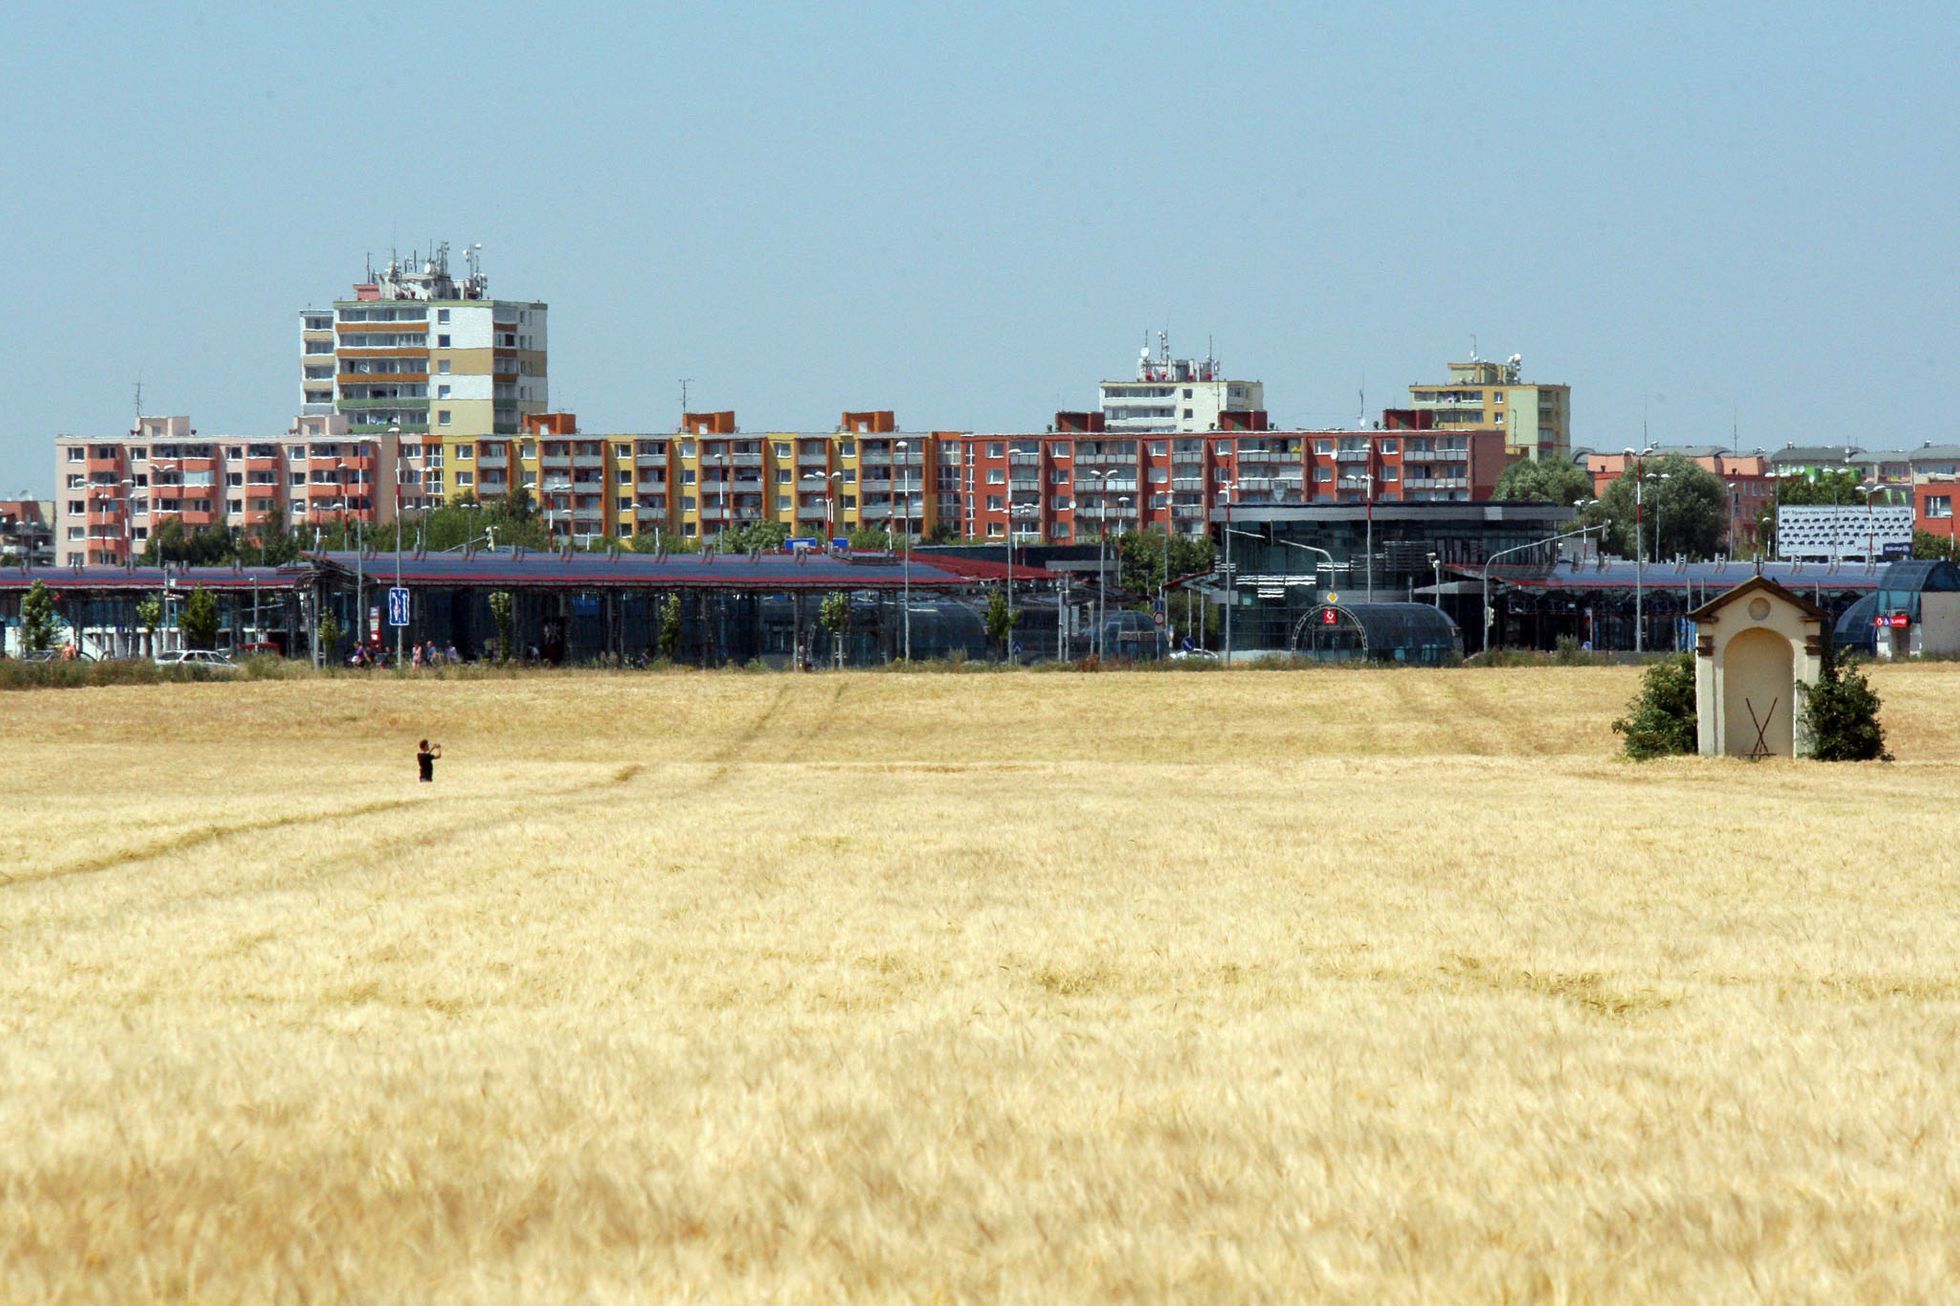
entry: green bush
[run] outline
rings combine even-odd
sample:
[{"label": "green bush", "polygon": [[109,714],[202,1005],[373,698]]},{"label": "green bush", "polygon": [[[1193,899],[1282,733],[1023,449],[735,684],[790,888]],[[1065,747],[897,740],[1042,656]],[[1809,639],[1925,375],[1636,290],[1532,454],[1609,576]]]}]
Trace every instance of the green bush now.
[{"label": "green bush", "polygon": [[1841,663],[1834,657],[1826,657],[1819,680],[1808,689],[1802,710],[1804,722],[1811,739],[1811,758],[1822,761],[1848,761],[1893,760],[1885,748],[1884,730],[1879,720],[1880,699],[1856,665]]},{"label": "green bush", "polygon": [[1695,670],[1693,655],[1683,653],[1651,664],[1643,677],[1640,691],[1629,705],[1629,716],[1613,721],[1612,730],[1624,736],[1623,752],[1632,760],[1647,760],[1655,757],[1696,753],[1697,745]]}]

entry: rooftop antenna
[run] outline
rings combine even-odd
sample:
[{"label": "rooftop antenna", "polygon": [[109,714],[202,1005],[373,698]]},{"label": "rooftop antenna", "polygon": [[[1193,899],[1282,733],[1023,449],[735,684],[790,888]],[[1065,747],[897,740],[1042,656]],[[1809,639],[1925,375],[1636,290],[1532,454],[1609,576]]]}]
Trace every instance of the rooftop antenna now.
[{"label": "rooftop antenna", "polygon": [[688,390],[693,378],[684,377],[678,379],[681,387],[680,400],[683,424],[685,422],[688,409]]},{"label": "rooftop antenna", "polygon": [[136,423],[136,428],[140,430],[142,411],[142,382],[139,374],[134,383],[134,400]]},{"label": "rooftop antenna", "polygon": [[1474,362],[1477,361],[1477,337],[1475,333],[1471,333],[1471,340],[1470,361]]},{"label": "rooftop antenna", "polygon": [[1365,429],[1367,425],[1365,391],[1365,369],[1361,375],[1358,393],[1359,406],[1357,420],[1357,429]]}]

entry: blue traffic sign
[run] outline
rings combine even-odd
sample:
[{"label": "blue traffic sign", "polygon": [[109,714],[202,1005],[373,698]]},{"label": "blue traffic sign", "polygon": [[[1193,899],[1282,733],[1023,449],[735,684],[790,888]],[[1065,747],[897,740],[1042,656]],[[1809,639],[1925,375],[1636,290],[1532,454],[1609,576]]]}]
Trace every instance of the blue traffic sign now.
[{"label": "blue traffic sign", "polygon": [[390,587],[388,591],[388,622],[391,627],[407,627],[410,623],[410,591],[404,587]]}]

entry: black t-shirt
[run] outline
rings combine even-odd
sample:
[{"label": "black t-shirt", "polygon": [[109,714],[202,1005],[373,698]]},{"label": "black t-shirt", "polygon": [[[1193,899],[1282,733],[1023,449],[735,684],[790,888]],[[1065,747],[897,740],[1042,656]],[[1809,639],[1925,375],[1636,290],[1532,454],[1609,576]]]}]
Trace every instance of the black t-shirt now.
[{"label": "black t-shirt", "polygon": [[432,781],[435,756],[432,751],[418,751],[417,757],[420,779],[424,781]]}]

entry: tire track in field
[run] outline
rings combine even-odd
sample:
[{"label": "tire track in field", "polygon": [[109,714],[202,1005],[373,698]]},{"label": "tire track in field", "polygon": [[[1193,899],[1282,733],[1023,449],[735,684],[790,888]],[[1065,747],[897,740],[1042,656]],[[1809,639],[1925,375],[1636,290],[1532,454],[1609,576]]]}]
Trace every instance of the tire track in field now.
[{"label": "tire track in field", "polygon": [[325,811],[295,813],[191,830],[145,844],[100,855],[37,872],[23,874],[0,871],[0,887],[39,882],[110,870],[127,863],[148,861],[236,836],[291,828],[347,818],[371,815],[417,805],[419,800],[404,798],[373,801]]}]

